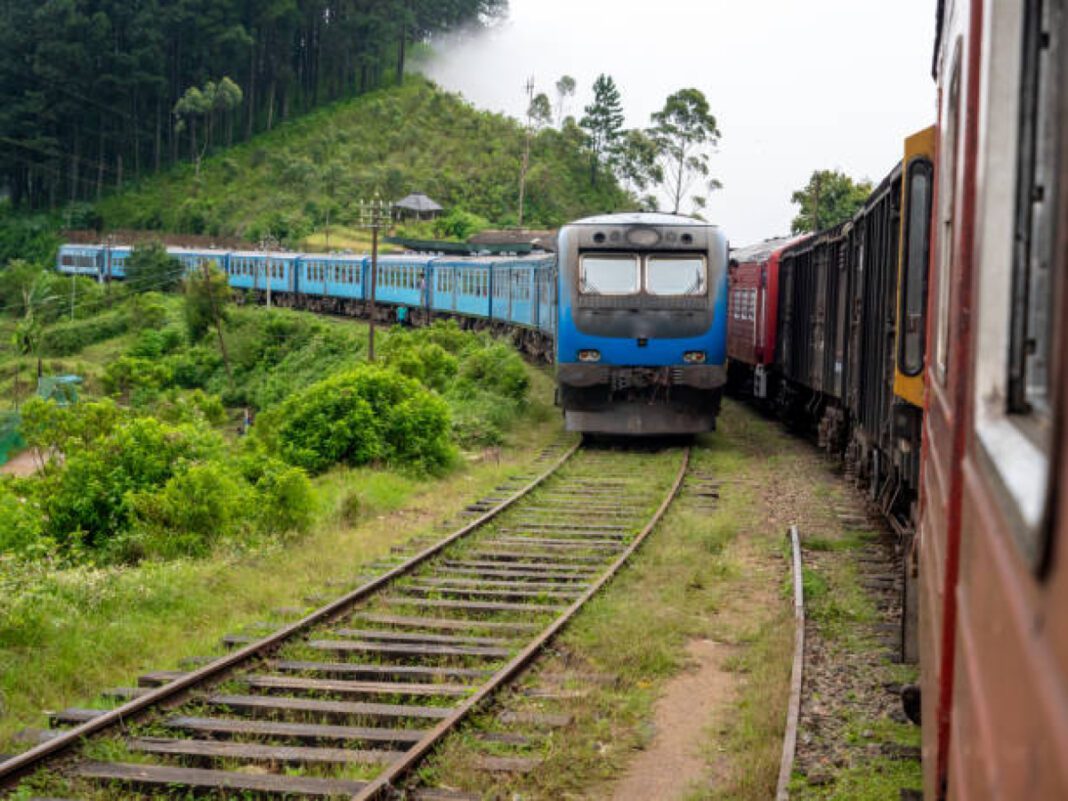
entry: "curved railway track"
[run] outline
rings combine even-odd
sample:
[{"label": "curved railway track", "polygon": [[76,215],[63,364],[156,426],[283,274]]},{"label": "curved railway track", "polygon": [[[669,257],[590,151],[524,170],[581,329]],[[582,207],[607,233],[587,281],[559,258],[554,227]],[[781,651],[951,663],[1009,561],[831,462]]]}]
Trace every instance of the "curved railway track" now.
[{"label": "curved railway track", "polygon": [[132,699],[108,710],[69,710],[53,719],[71,726],[0,765],[0,787],[10,788],[20,781],[39,795],[109,799],[139,793],[185,797],[191,794],[379,799],[407,789],[409,798],[462,799],[478,797],[443,789],[410,787],[414,769],[472,712],[522,671],[581,608],[611,579],[655,528],[680,490],[689,462],[689,449],[679,449],[677,466],[644,472],[638,456],[626,452],[580,449],[577,445],[541,454],[542,474],[516,477],[494,497],[470,508],[479,516],[431,546],[303,618],[188,673],[142,678],[164,683],[152,689],[128,691]]}]

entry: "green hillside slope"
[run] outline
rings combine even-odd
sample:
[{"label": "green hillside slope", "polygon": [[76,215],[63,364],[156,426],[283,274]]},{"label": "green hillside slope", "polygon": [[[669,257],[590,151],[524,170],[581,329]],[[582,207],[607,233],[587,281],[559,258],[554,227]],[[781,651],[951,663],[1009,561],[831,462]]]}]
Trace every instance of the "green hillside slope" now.
[{"label": "green hillside slope", "polygon": [[[384,199],[397,199],[412,191],[424,191],[448,209],[459,207],[499,224],[514,224],[518,205],[518,180],[525,134],[519,123],[502,115],[476,110],[458,96],[444,92],[423,78],[409,78],[403,85],[323,108],[205,161],[198,178],[187,164],[103,200],[98,207],[107,228],[141,228],[242,237],[256,242],[267,235],[293,245],[326,226],[355,222],[358,202],[379,191]],[[550,227],[585,214],[623,208],[629,204],[627,196],[612,179],[601,176],[597,186],[590,186],[588,163],[581,132],[574,128],[541,131],[534,139],[528,183],[525,224]]]}]

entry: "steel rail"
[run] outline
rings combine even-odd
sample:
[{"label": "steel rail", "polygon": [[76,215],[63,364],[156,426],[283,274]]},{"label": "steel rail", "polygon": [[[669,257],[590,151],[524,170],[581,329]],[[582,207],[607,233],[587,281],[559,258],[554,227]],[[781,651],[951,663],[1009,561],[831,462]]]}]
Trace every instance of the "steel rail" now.
[{"label": "steel rail", "polygon": [[793,769],[796,747],[800,713],[802,686],[805,631],[803,580],[799,535],[797,525],[792,525],[789,531],[791,543],[794,593],[795,645],[791,676],[790,693],[779,774],[775,799],[779,801],[789,801],[789,784]]},{"label": "steel rail", "polygon": [[678,494],[686,475],[691,451],[687,447],[673,485],[647,525],[641,530],[628,547],[591,586],[530,643],[448,716],[427,732],[425,736],[358,793],[350,801],[369,801],[386,798],[386,794],[394,789],[396,781],[405,776],[435,748],[441,739],[451,731],[485,700],[527,666],[547,643],[560,632],[591,598],[607,584],[644,542],[663,517]]},{"label": "steel rail", "polygon": [[328,622],[397,579],[406,575],[457,541],[488,523],[534,490],[566,463],[582,445],[577,441],[555,462],[541,474],[471,522],[388,571],[324,606],[262,638],[86,722],[65,731],[61,734],[22,753],[0,762],[0,787],[5,787],[90,737],[138,716],[157,706],[177,699],[182,693],[221,676],[231,669],[268,653],[289,639],[321,623]]}]

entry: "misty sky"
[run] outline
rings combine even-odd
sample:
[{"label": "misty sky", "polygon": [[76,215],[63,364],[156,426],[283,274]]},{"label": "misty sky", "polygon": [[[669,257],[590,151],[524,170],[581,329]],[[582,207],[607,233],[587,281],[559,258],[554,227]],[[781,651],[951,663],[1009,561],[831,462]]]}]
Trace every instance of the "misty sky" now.
[{"label": "misty sky", "polygon": [[510,0],[509,18],[486,33],[438,45],[438,53],[423,70],[444,87],[459,92],[478,106],[521,116],[527,107],[523,87],[529,75],[555,101],[554,82],[562,74],[574,75],[580,87],[569,111],[578,117],[590,99],[592,82],[601,71],[613,75],[621,90],[629,127],[648,126],[650,116],[674,90],[692,85],[706,94],[724,137],[711,165],[725,188],[712,196],[705,217],[724,226],[734,246],[787,232],[796,209],[788,199],[816,168],[836,168],[877,183],[901,157],[903,137],[935,121],[935,96],[930,74],[936,0],[610,0]]}]

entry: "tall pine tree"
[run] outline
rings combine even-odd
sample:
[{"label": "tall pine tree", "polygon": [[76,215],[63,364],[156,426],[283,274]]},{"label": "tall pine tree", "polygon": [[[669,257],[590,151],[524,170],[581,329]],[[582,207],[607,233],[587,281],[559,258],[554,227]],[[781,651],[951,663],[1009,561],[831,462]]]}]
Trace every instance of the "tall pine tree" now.
[{"label": "tall pine tree", "polygon": [[593,102],[585,108],[585,114],[579,124],[587,133],[590,156],[590,177],[591,185],[596,184],[598,170],[602,167],[610,167],[623,126],[624,118],[620,93],[613,79],[609,75],[601,74],[593,84],[594,97]]}]

